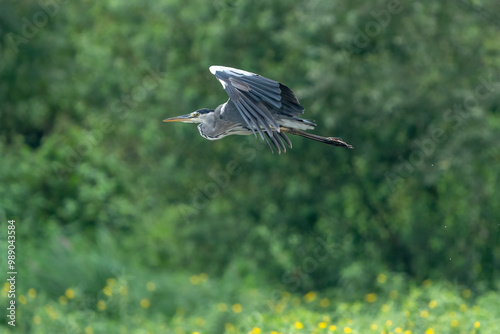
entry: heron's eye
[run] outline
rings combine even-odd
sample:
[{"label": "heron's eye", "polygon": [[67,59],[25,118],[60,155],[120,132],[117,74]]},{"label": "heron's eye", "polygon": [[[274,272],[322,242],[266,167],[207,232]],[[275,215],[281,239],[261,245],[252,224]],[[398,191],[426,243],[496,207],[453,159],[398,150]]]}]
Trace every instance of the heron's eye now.
[{"label": "heron's eye", "polygon": [[201,114],[199,112],[195,111],[196,112],[192,112],[190,115],[190,117],[197,117]]}]

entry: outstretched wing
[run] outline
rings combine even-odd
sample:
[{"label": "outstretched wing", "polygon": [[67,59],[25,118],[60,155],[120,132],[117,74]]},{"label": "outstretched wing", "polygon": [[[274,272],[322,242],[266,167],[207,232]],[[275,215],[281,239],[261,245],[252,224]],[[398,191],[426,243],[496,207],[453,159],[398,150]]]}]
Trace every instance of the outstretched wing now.
[{"label": "outstretched wing", "polygon": [[276,116],[280,114],[284,116],[293,117],[303,113],[304,109],[290,89],[276,81],[261,76],[253,73],[228,67],[218,66],[211,66],[210,70],[220,82],[238,111],[248,126],[254,134],[258,132],[262,139],[266,140],[270,145],[268,138],[280,153],[280,147],[284,149],[283,139],[288,144],[290,143],[284,134],[276,135],[281,131]]}]

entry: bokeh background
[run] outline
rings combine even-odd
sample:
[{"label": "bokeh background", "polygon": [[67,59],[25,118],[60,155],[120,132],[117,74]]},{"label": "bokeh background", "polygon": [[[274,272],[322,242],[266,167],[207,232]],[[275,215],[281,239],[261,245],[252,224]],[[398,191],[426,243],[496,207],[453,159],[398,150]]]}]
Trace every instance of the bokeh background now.
[{"label": "bokeh background", "polygon": [[[500,327],[500,177],[500,38],[500,4],[492,0],[427,1],[393,0],[360,1],[314,0],[245,1],[241,0],[47,1],[2,1],[0,5],[0,214],[3,278],[7,271],[7,220],[16,220],[16,327],[9,326],[2,313],[1,333],[274,333],[495,333]],[[304,117],[317,121],[316,134],[341,137],[356,150],[339,149],[297,137],[286,154],[273,154],[259,138],[234,136],[211,142],[200,137],[194,125],[161,123],[162,119],[221,104],[228,98],[219,83],[208,70],[209,65],[226,65],[258,73],[290,86],[306,109]],[[3,280],[0,300],[6,313],[9,285]]]}]

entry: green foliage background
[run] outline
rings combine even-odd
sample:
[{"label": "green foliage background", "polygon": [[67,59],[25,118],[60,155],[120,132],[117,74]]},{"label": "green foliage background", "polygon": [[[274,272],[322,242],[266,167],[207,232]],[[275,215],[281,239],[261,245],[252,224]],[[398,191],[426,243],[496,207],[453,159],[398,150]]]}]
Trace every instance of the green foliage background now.
[{"label": "green foliage background", "polygon": [[[499,320],[498,289],[500,262],[499,148],[500,128],[500,46],[497,1],[399,1],[304,1],[186,1],[168,0],[128,3],[116,1],[51,2],[7,1],[0,3],[0,216],[3,236],[9,219],[16,219],[18,291],[25,296],[33,288],[43,302],[30,301],[18,307],[18,325],[27,332],[114,332],[121,323],[132,332],[194,332],[198,317],[214,322],[197,331],[209,333],[232,332],[226,323],[243,323],[242,319],[220,319],[205,310],[206,302],[234,304],[239,298],[263,303],[274,288],[299,295],[316,290],[347,304],[364,300],[366,294],[379,290],[376,279],[382,272],[394,278],[395,289],[411,300],[410,290],[425,280],[437,281],[445,300],[449,289],[472,291],[472,297],[498,301],[485,318]],[[356,149],[343,150],[292,137],[294,147],[285,154],[272,154],[257,137],[229,137],[212,143],[201,138],[195,126],[163,124],[162,119],[223,103],[228,98],[207,67],[215,64],[240,68],[274,78],[292,88],[306,109],[305,118],[317,120],[319,134],[342,137]],[[145,299],[139,287],[152,280],[157,286],[149,308],[120,309],[110,302],[105,314],[95,308],[109,277],[128,284],[131,300]],[[67,320],[33,324],[33,319],[70,288],[86,302],[58,312]],[[204,291],[193,291],[191,276],[206,273],[212,285]],[[304,314],[315,310],[290,306],[290,312]],[[127,323],[130,313],[142,314],[142,321]],[[280,327],[280,320],[264,322],[265,328]],[[342,314],[346,309],[338,308],[328,314]],[[355,309],[360,319],[367,313]],[[1,256],[2,269],[8,266]]]}]

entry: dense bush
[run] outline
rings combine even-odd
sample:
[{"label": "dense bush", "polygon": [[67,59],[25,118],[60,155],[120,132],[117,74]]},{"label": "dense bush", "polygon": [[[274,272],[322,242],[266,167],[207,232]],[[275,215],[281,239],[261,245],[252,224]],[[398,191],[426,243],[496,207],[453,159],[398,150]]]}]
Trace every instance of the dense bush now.
[{"label": "dense bush", "polygon": [[[0,218],[16,220],[20,226],[18,240],[31,257],[20,258],[24,270],[34,274],[23,286],[47,290],[47,297],[57,298],[62,292],[50,288],[51,275],[41,266],[54,251],[68,261],[74,243],[116,252],[107,270],[103,259],[80,259],[87,270],[98,274],[85,276],[85,290],[99,289],[95,283],[113,271],[136,265],[151,270],[206,272],[212,277],[224,277],[235,271],[247,280],[282,286],[293,293],[341,287],[347,299],[359,299],[374,288],[375,277],[382,272],[396,272],[417,283],[427,279],[457,282],[480,292],[495,289],[500,263],[499,149],[497,144],[500,127],[500,49],[497,20],[493,14],[500,6],[492,1],[460,2],[376,1],[221,1],[149,1],[131,4],[110,1],[61,3],[55,1],[44,3],[7,1],[0,4],[0,198]],[[356,147],[350,152],[292,137],[294,147],[285,154],[273,154],[257,137],[230,137],[212,143],[201,138],[194,126],[163,124],[162,119],[224,102],[227,97],[207,67],[214,64],[238,67],[276,79],[292,88],[306,109],[305,118],[317,120],[319,134],[341,136]]]}]

